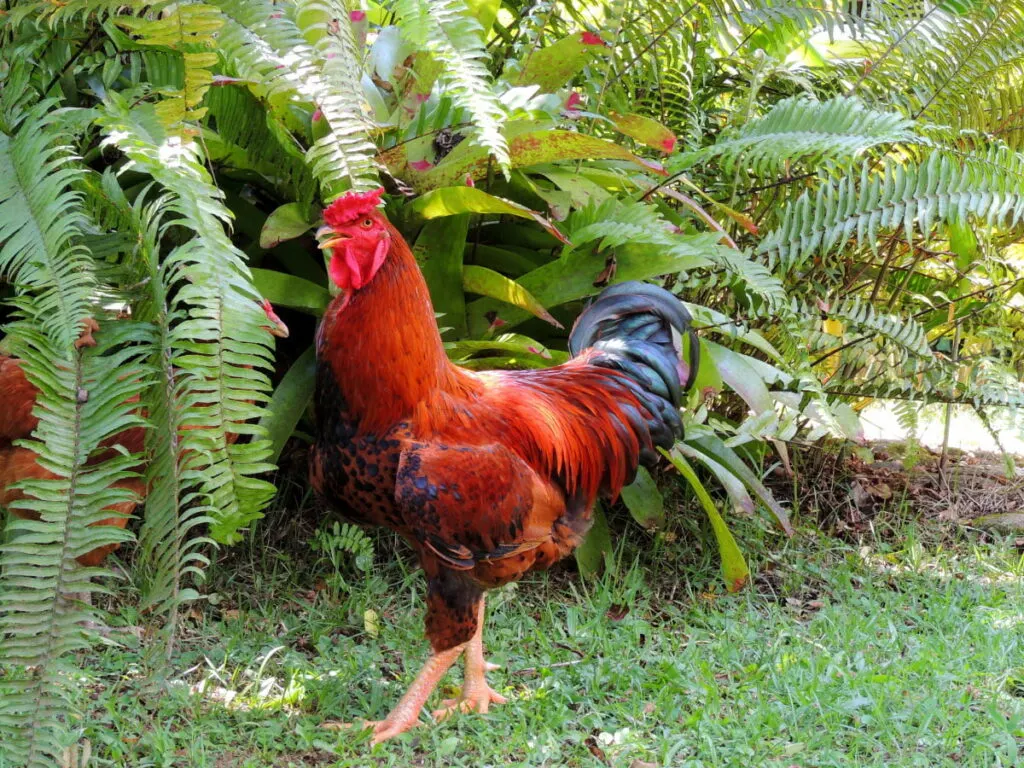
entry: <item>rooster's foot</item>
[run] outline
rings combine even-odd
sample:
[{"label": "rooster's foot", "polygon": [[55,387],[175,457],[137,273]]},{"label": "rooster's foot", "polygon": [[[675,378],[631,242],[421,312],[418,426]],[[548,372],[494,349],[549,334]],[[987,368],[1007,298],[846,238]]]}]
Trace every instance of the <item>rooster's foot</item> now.
[{"label": "rooster's foot", "polygon": [[496,692],[485,682],[481,686],[467,687],[458,699],[447,699],[442,702],[442,708],[433,712],[434,719],[439,721],[444,719],[456,712],[466,713],[471,712],[486,714],[491,704],[503,704],[507,702],[507,698]]},{"label": "rooster's foot", "polygon": [[353,730],[359,732],[371,729],[373,734],[372,743],[375,745],[408,731],[420,724],[418,719],[397,717],[390,718],[380,721],[365,721],[354,723],[350,723],[331,721],[325,721],[321,727],[331,730]]}]

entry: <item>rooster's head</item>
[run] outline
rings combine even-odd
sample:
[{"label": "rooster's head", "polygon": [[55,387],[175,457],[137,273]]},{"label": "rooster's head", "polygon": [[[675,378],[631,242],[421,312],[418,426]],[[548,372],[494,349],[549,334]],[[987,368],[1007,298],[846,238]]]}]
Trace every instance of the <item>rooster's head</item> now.
[{"label": "rooster's head", "polygon": [[359,290],[369,283],[383,264],[390,248],[391,235],[386,219],[378,208],[384,189],[377,189],[366,193],[349,192],[331,203],[323,212],[325,224],[317,233],[318,238],[327,238],[321,242],[320,248],[330,252],[329,273],[331,279],[338,287],[347,290]]}]

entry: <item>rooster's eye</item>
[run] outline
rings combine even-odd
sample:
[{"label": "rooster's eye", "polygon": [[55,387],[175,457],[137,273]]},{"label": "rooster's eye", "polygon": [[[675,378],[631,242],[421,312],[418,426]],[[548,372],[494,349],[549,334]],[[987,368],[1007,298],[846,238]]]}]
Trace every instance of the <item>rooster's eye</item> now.
[{"label": "rooster's eye", "polygon": [[367,229],[373,226],[373,220],[370,218],[365,218],[361,223],[362,227]]}]

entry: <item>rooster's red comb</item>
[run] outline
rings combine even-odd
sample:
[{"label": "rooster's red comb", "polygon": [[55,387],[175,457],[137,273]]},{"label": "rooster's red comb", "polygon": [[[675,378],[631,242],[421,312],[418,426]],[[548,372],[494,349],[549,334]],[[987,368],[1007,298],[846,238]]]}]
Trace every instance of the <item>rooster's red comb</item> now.
[{"label": "rooster's red comb", "polygon": [[365,193],[349,192],[334,201],[324,210],[323,215],[326,224],[332,227],[337,227],[354,222],[360,217],[374,210],[379,206],[384,189],[379,188]]}]

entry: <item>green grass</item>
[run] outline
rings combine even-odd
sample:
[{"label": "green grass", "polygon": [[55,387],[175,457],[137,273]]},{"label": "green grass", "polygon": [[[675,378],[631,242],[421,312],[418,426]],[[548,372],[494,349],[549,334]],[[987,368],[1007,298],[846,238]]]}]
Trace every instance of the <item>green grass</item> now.
[{"label": "green grass", "polygon": [[[602,766],[1017,766],[1024,743],[1024,564],[1010,542],[936,537],[934,530],[908,527],[870,546],[852,546],[807,531],[786,543],[754,522],[735,524],[756,575],[748,592],[722,594],[711,537],[691,523],[670,543],[635,535],[622,546],[616,571],[588,584],[568,570],[491,593],[485,638],[492,660],[504,665],[491,682],[511,700],[486,716],[466,715],[425,727],[373,749],[364,735],[321,729],[323,720],[384,716],[424,660],[421,575],[392,554],[390,537],[378,541],[378,563],[367,576],[351,568],[327,590],[319,580],[332,574],[311,560],[298,563],[261,540],[216,567],[210,586],[221,599],[185,620],[184,635],[169,662],[149,650],[107,646],[82,659],[84,728],[97,765],[139,766]],[[366,633],[365,611],[379,614],[379,636]]]}]

